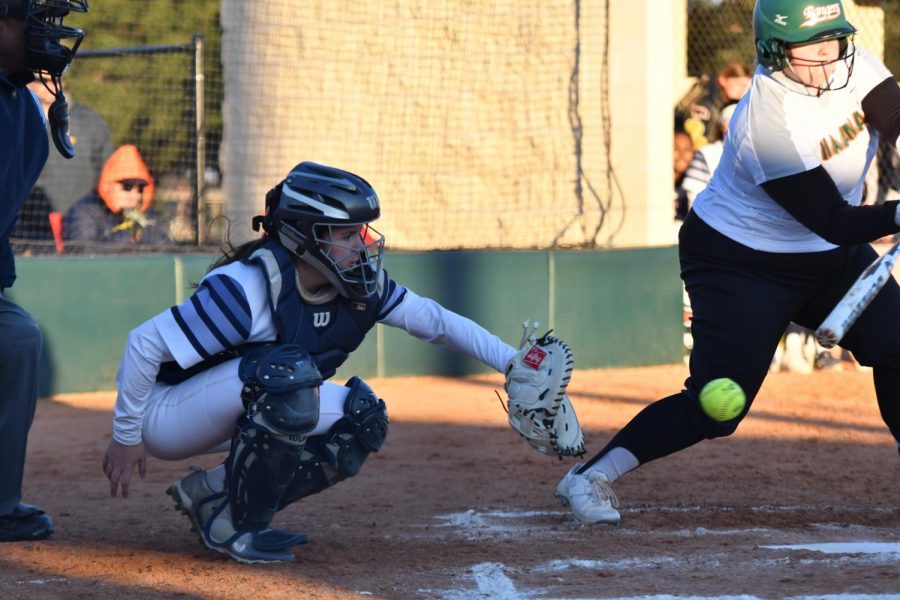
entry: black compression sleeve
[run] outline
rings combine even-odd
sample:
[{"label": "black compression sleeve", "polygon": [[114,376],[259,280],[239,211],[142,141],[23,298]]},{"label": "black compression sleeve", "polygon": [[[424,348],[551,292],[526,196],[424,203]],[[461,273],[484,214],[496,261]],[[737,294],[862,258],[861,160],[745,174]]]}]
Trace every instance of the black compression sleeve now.
[{"label": "black compression sleeve", "polygon": [[890,77],[870,91],[862,101],[862,106],[866,121],[872,125],[890,144],[895,144],[900,134],[900,87],[894,77]]},{"label": "black compression sleeve", "polygon": [[809,229],[829,242],[838,245],[851,245],[870,242],[900,231],[900,227],[893,221],[898,201],[889,201],[879,205],[851,206],[844,201],[827,171],[821,165],[812,170],[762,183],[762,188],[791,215]]}]

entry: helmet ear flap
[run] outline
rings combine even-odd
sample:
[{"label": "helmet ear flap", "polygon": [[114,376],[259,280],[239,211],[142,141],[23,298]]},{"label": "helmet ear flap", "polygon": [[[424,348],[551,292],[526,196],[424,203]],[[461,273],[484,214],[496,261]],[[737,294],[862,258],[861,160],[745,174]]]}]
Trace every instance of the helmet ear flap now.
[{"label": "helmet ear flap", "polygon": [[756,50],[759,63],[768,68],[774,71],[779,71],[786,68],[785,47],[781,40],[771,38],[769,39],[756,41]]}]

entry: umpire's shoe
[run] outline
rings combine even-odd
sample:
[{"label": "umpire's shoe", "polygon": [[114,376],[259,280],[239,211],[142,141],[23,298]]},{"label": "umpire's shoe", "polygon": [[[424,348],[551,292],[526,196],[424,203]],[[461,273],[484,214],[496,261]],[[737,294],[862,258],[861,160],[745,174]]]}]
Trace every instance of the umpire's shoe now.
[{"label": "umpire's shoe", "polygon": [[53,524],[51,518],[38,508],[24,503],[19,503],[10,514],[0,516],[0,542],[33,541],[48,537],[53,531]]},{"label": "umpire's shoe", "polygon": [[608,484],[606,475],[600,472],[592,471],[586,474],[580,474],[576,472],[582,465],[577,463],[557,485],[556,496],[564,506],[571,508],[576,519],[586,523],[597,523],[614,525],[620,523],[620,514],[616,509],[619,505],[618,500]]},{"label": "umpire's shoe", "polygon": [[201,540],[208,548],[228,555],[239,562],[249,564],[293,561],[294,555],[286,549],[307,542],[307,537],[301,533],[295,533],[274,529],[268,529],[261,532],[237,532],[231,522],[230,513],[224,493],[215,491],[209,486],[203,470],[196,470],[169,488],[167,492],[174,500],[177,508],[191,520],[193,530],[199,534]]}]

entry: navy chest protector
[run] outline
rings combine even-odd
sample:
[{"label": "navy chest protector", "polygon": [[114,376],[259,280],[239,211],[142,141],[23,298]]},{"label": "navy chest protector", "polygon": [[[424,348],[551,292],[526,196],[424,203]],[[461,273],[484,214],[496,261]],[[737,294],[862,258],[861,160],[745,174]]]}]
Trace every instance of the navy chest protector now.
[{"label": "navy chest protector", "polygon": [[296,285],[296,272],[292,256],[278,242],[270,242],[252,254],[247,262],[261,266],[268,282],[268,298],[278,336],[278,344],[297,344],[313,358],[323,378],[327,379],[334,375],[335,371],[362,342],[368,332],[376,324],[379,301],[378,292],[363,300],[350,300],[341,296],[320,305],[309,305],[303,302]]}]

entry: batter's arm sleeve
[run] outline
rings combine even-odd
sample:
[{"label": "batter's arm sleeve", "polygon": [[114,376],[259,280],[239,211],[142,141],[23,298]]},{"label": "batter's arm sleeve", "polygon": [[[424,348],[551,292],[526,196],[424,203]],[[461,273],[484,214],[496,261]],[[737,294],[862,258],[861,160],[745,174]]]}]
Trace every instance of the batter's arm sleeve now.
[{"label": "batter's arm sleeve", "polygon": [[162,363],[174,359],[153,321],[149,320],[131,332],[127,337],[126,344],[117,375],[117,397],[114,409],[113,428],[113,437],[117,442],[127,445],[136,445],[142,441],[142,424],[146,405]]},{"label": "batter's arm sleeve", "polygon": [[852,206],[846,203],[826,170],[821,165],[807,171],[762,183],[763,189],[791,215],[809,229],[830,243],[838,245],[852,245],[871,242],[900,231],[895,219],[898,201],[889,201],[879,205]]},{"label": "batter's arm sleeve", "polygon": [[403,299],[381,322],[385,324],[403,329],[416,338],[438,346],[469,355],[500,372],[504,371],[507,363],[516,352],[514,348],[473,321],[445,308],[433,300],[419,296],[407,289]]},{"label": "batter's arm sleeve", "polygon": [[893,76],[886,79],[868,93],[862,101],[862,105],[866,121],[872,125],[883,137],[887,141],[893,144],[900,150],[900,87]]}]

